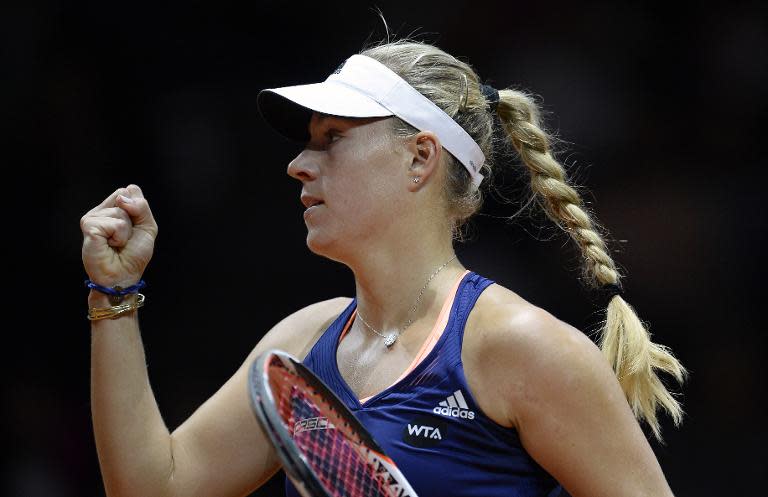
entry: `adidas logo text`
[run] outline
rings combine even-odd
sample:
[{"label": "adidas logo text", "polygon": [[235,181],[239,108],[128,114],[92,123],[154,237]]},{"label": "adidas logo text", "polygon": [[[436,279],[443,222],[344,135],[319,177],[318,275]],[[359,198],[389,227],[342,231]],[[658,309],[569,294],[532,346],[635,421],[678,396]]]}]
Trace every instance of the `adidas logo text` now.
[{"label": "adidas logo text", "polygon": [[444,401],[440,402],[433,410],[435,414],[472,420],[475,418],[475,412],[470,410],[460,390],[457,390]]}]

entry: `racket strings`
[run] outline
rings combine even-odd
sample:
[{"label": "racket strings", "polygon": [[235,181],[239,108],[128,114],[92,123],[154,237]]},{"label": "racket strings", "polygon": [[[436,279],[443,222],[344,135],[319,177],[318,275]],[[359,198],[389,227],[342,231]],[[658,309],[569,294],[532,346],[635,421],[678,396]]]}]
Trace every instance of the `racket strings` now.
[{"label": "racket strings", "polygon": [[378,475],[374,452],[367,448],[357,433],[341,415],[299,375],[286,368],[281,364],[275,364],[270,373],[270,382],[280,416],[298,448],[326,488],[332,491],[335,497],[389,496],[393,494],[387,482]]}]

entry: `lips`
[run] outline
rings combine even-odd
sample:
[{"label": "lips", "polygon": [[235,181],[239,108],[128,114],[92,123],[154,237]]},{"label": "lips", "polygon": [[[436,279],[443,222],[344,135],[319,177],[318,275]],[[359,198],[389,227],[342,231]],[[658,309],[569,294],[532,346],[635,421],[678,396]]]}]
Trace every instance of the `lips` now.
[{"label": "lips", "polygon": [[305,207],[305,208],[309,208],[318,205],[325,204],[322,200],[317,197],[307,194],[303,193],[300,198],[301,202]]}]

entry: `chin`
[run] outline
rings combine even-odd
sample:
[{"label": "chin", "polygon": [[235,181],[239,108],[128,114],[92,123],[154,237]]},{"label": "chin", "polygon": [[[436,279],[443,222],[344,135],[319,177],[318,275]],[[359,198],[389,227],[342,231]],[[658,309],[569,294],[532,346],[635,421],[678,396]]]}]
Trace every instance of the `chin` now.
[{"label": "chin", "polygon": [[311,230],[307,233],[306,244],[310,251],[317,255],[339,262],[344,263],[344,258],[342,253],[340,244],[338,239],[329,237]]},{"label": "chin", "polygon": [[324,257],[331,258],[334,251],[333,248],[335,244],[334,240],[314,230],[310,229],[307,234],[306,241],[307,246],[311,252]]}]

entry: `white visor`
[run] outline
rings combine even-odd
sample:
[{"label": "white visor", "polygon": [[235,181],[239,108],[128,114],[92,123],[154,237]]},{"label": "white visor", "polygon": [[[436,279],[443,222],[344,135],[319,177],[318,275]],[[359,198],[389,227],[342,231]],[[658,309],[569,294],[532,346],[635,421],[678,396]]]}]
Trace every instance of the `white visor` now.
[{"label": "white visor", "polygon": [[310,84],[263,90],[259,93],[257,101],[261,114],[270,125],[286,137],[303,142],[309,141],[308,125],[313,111],[325,114],[354,118],[396,116],[421,131],[426,130],[434,132],[445,148],[465,166],[471,176],[474,187],[478,188],[483,178],[479,171],[485,160],[484,154],[471,136],[446,113],[390,69],[374,59],[363,55],[352,55],[322,83]]}]

